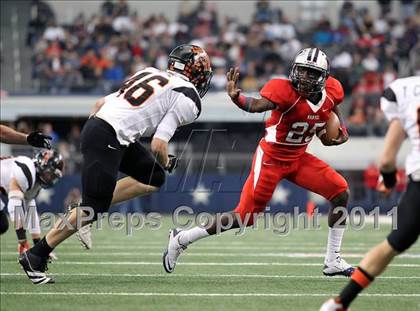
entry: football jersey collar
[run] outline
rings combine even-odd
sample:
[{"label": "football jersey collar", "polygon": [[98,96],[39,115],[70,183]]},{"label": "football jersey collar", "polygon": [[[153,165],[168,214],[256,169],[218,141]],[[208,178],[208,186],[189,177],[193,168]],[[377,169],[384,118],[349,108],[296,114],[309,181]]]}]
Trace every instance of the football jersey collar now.
[{"label": "football jersey collar", "polygon": [[312,111],[316,113],[323,105],[324,104],[327,97],[326,91],[325,88],[322,90],[322,96],[319,102],[319,104],[315,104],[310,101],[311,100],[306,99],[305,98],[306,102],[312,110]]},{"label": "football jersey collar", "polygon": [[186,76],[179,73],[171,70],[167,70],[167,72],[175,76],[179,77],[184,80],[186,81],[190,81],[189,80]]}]

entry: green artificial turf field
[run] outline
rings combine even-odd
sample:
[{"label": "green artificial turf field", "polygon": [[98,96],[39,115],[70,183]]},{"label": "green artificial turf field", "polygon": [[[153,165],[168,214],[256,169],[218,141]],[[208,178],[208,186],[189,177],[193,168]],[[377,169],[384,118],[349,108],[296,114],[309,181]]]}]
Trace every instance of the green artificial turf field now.
[{"label": "green artificial turf field", "polygon": [[[232,232],[202,240],[193,245],[182,255],[174,273],[169,275],[164,272],[161,263],[162,252],[166,246],[168,229],[171,225],[170,218],[165,218],[162,229],[155,231],[144,229],[136,232],[130,237],[125,236],[124,231],[101,230],[93,232],[94,244],[93,249],[88,251],[82,249],[74,236],[56,250],[59,260],[49,265],[49,272],[55,276],[56,283],[39,286],[32,285],[18,265],[16,259],[16,239],[13,229],[1,237],[1,310],[27,310],[32,311],[63,310],[125,310],[231,310],[317,310],[323,301],[332,295],[337,294],[347,281],[344,277],[324,278],[321,273],[327,236],[326,219],[322,219],[322,230],[294,230],[287,236],[281,236],[266,230],[248,230],[245,235],[238,237]],[[388,269],[352,306],[352,310],[420,310],[420,245],[418,241],[406,256],[397,258]],[[351,263],[356,264],[370,247],[384,238],[389,230],[390,225],[381,225],[380,230],[374,230],[369,226],[362,230],[346,232],[343,244],[344,257]]]}]

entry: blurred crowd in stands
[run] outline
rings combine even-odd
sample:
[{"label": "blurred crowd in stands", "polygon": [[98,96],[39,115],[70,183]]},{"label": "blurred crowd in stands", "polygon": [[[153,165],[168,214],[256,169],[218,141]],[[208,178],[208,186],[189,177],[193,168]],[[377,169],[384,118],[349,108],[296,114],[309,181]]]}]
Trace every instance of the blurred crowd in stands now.
[{"label": "blurred crowd in stands", "polygon": [[70,25],[57,23],[53,12],[46,2],[33,1],[33,17],[29,24],[27,44],[33,51],[33,77],[40,93],[61,94],[86,93],[104,94],[117,88],[127,76],[147,66],[166,68],[168,54],[175,45],[191,42],[203,46],[211,56],[214,74],[210,90],[223,90],[226,82],[225,75],[227,69],[232,66],[239,66],[241,71],[241,89],[250,92],[258,91],[264,83],[272,77],[287,76],[291,60],[301,48],[314,45],[326,51],[331,61],[331,73],[342,82],[350,105],[348,121],[350,133],[354,135],[383,135],[386,126],[379,108],[379,98],[384,88],[398,76],[413,74],[413,69],[419,66],[420,45],[419,41],[420,25],[420,3],[412,0],[402,0],[398,20],[392,16],[390,0],[379,0],[380,14],[374,17],[367,8],[356,8],[352,1],[344,1],[340,10],[337,26],[333,26],[331,21],[325,17],[313,23],[296,22],[288,19],[287,14],[280,9],[271,7],[270,1],[257,1],[251,24],[244,24],[236,19],[224,16],[215,5],[202,1],[192,6],[181,1],[177,20],[170,21],[162,15],[141,19],[125,0],[112,1],[108,0],[102,3],[97,14],[87,17],[82,11]]}]

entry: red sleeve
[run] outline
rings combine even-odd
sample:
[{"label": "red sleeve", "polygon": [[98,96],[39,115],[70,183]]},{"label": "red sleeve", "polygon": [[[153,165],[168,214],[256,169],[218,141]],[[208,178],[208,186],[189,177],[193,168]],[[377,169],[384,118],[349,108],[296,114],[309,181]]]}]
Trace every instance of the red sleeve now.
[{"label": "red sleeve", "polygon": [[291,85],[289,80],[283,79],[273,79],[268,81],[260,91],[260,95],[273,103],[277,106],[282,110],[286,110],[288,108],[294,93],[293,94],[293,89]]},{"label": "red sleeve", "polygon": [[327,81],[326,84],[327,94],[332,97],[333,101],[334,101],[335,105],[338,105],[342,102],[344,98],[344,91],[342,86],[340,82],[336,79],[330,76]]}]

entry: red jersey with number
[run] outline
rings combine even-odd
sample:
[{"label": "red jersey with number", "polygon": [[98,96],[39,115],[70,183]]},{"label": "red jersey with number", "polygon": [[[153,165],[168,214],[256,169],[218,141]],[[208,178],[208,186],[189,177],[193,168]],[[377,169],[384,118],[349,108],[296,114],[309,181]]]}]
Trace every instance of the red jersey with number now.
[{"label": "red jersey with number", "polygon": [[272,112],[270,117],[266,122],[266,132],[264,138],[260,141],[260,145],[263,150],[273,158],[279,160],[295,160],[305,153],[308,145],[312,139],[314,134],[318,133],[325,125],[329,118],[330,113],[334,107],[342,102],[344,96],[344,92],[341,83],[333,77],[329,77],[326,82],[326,86],[322,92],[322,97],[318,103],[312,103],[307,99],[301,96],[292,86],[290,80],[284,79],[272,79],[261,89],[260,95],[274,103],[276,107]]}]

